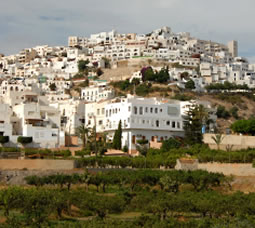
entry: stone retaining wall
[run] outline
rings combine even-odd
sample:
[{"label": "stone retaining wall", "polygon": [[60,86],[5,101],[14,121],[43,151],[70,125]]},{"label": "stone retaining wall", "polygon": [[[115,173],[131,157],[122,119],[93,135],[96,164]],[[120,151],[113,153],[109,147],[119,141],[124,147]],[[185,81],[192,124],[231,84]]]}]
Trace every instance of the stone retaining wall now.
[{"label": "stone retaining wall", "polygon": [[225,175],[245,176],[255,176],[255,168],[252,167],[252,164],[245,163],[219,163],[213,162],[215,163],[199,163],[198,165],[198,169],[201,169],[206,170],[209,172],[215,172],[222,173]]},{"label": "stone retaining wall", "polygon": [[25,170],[23,169],[31,170],[70,170],[75,168],[75,161],[73,160],[58,160],[30,159],[21,160],[15,159],[0,159],[0,170]]}]

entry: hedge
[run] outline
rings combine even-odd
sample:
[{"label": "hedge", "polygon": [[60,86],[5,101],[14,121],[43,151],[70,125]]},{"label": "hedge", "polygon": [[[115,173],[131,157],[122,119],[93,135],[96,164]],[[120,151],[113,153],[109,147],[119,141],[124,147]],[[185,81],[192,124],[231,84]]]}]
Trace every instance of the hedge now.
[{"label": "hedge", "polygon": [[76,163],[78,168],[91,167],[99,167],[104,168],[108,166],[112,166],[122,168],[132,167],[133,168],[160,168],[160,166],[164,166],[167,168],[173,168],[176,164],[176,156],[172,159],[156,159],[152,158],[136,157],[133,158],[129,157],[88,157],[90,158],[86,158],[76,159]]},{"label": "hedge", "polygon": [[55,156],[66,157],[71,156],[71,154],[70,150],[64,150],[54,151],[47,149],[28,148],[25,148],[25,155],[28,156],[39,154],[40,155],[43,157],[51,157]]},{"label": "hedge", "polygon": [[20,148],[10,147],[0,147],[0,152],[20,152]]},{"label": "hedge", "polygon": [[21,143],[22,144],[27,144],[32,142],[33,140],[33,138],[32,137],[28,137],[20,136],[17,138],[17,142]]}]

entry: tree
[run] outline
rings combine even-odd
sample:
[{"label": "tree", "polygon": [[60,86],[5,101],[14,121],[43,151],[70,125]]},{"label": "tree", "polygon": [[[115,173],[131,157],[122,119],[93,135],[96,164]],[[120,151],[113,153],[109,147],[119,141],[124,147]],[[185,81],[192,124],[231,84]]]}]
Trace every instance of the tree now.
[{"label": "tree", "polygon": [[97,68],[96,73],[98,77],[100,76],[104,73],[101,68]]},{"label": "tree", "polygon": [[219,105],[217,108],[216,114],[218,118],[222,118],[226,119],[230,117],[230,115],[228,111],[226,110],[224,106]]},{"label": "tree", "polygon": [[234,117],[236,119],[238,119],[239,118],[238,113],[238,108],[236,107],[232,107],[229,111],[233,118]]},{"label": "tree", "polygon": [[186,82],[185,87],[186,89],[191,90],[196,88],[195,85],[194,81],[190,79],[190,80]]},{"label": "tree", "polygon": [[177,139],[173,138],[169,138],[169,139],[163,141],[161,148],[161,150],[165,152],[169,152],[172,149],[178,148],[182,145],[181,144]]},{"label": "tree", "polygon": [[146,157],[148,150],[148,140],[143,139],[141,140],[137,140],[137,143],[136,148],[140,155],[144,156],[145,157]]},{"label": "tree", "polygon": [[119,150],[121,150],[122,146],[122,127],[121,120],[120,120],[118,125],[118,129],[115,132],[113,140],[113,148]]},{"label": "tree", "polygon": [[155,81],[159,83],[164,83],[168,81],[169,81],[170,77],[168,70],[168,68],[162,68],[160,71],[155,74]]},{"label": "tree", "polygon": [[154,81],[155,74],[154,73],[153,69],[150,67],[146,67],[142,68],[141,72],[142,76],[142,80],[143,82],[148,81]]},{"label": "tree", "polygon": [[3,147],[4,145],[4,144],[9,142],[9,136],[0,136],[0,143]]},{"label": "tree", "polygon": [[57,88],[55,83],[51,83],[49,87],[51,91],[56,91]]},{"label": "tree", "polygon": [[238,120],[234,122],[231,126],[231,128],[234,132],[239,133],[246,134],[255,135],[255,119],[252,119],[248,120]]},{"label": "tree", "polygon": [[89,60],[81,60],[79,61],[78,62],[78,69],[80,73],[86,72],[84,71],[87,69],[87,65],[89,62]]},{"label": "tree", "polygon": [[185,115],[184,120],[184,124],[185,138],[186,142],[190,145],[195,144],[203,144],[202,127],[204,126],[208,119],[208,112],[203,105],[194,105],[192,106],[191,106]]},{"label": "tree", "polygon": [[26,146],[25,145],[30,143],[34,140],[33,139],[32,137],[19,136],[17,139],[17,143],[18,141],[21,145],[22,143],[22,146]]},{"label": "tree", "polygon": [[220,145],[224,138],[225,137],[221,134],[216,134],[216,135],[211,137],[217,145],[217,150],[219,150]]},{"label": "tree", "polygon": [[26,221],[28,226],[31,225],[34,227],[42,227],[42,226],[48,219],[48,217],[51,213],[53,208],[52,207],[53,204],[52,199],[53,198],[51,192],[48,190],[42,189],[38,190],[34,189],[28,189],[30,190],[26,190],[26,192],[23,204],[24,204],[22,210],[25,216]]},{"label": "tree", "polygon": [[83,148],[85,148],[85,147],[87,143],[88,136],[90,132],[90,128],[87,128],[83,125],[82,125],[77,128],[76,129],[76,134],[82,141]]}]

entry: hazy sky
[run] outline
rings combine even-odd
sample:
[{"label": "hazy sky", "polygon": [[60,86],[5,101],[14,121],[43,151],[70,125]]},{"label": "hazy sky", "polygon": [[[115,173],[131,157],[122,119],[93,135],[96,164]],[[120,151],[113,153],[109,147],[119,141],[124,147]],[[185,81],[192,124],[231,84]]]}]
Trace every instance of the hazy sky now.
[{"label": "hazy sky", "polygon": [[255,63],[255,29],[254,18],[255,0],[244,0],[240,1],[234,0],[129,0],[125,1],[121,0],[35,0],[2,0],[0,7],[0,53],[9,54],[16,53],[24,48],[45,44],[54,45],[67,45],[68,36],[73,35],[88,36],[93,33],[115,29],[119,32],[124,33],[130,32],[143,33],[147,33],[155,29],[164,26],[170,26],[174,32],[191,32],[191,36],[226,43],[230,40],[238,40],[239,44],[239,52],[241,56],[249,57]]}]

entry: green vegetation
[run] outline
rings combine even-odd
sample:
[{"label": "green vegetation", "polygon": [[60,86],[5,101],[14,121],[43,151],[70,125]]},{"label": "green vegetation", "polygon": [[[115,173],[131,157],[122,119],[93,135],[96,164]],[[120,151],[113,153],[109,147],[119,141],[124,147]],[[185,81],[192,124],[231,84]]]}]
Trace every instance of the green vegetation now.
[{"label": "green vegetation", "polygon": [[254,137],[255,133],[255,119],[250,119],[248,120],[238,120],[234,122],[231,126],[231,128],[234,132],[244,134],[253,135]]},{"label": "green vegetation", "polygon": [[254,193],[245,194],[240,192],[233,193],[229,192],[229,183],[231,179],[221,174],[207,172],[202,170],[192,171],[186,171],[124,170],[114,170],[104,172],[76,174],[69,175],[61,174],[40,177],[34,176],[27,177],[26,181],[32,187],[17,187],[1,188],[0,197],[1,226],[6,227],[93,227],[97,228],[106,227],[126,228],[159,227],[174,227],[193,228],[202,227],[206,228],[225,227],[236,227],[245,228],[254,226],[255,197]]},{"label": "green vegetation", "polygon": [[201,105],[195,105],[191,107],[190,108],[184,118],[184,123],[185,139],[188,144],[197,144],[195,143],[201,144],[203,143],[202,128],[207,122],[209,116],[207,110]]},{"label": "green vegetation", "polygon": [[194,99],[196,99],[192,96],[186,95],[184,94],[178,93],[173,97],[171,98],[174,99],[182,101],[188,101]]},{"label": "green vegetation", "polygon": [[112,147],[117,150],[121,150],[122,146],[122,127],[121,120],[120,120],[118,125],[118,129],[115,132],[113,140],[113,143]]},{"label": "green vegetation", "polygon": [[44,149],[30,148],[24,148],[25,156],[30,157],[50,158],[59,157],[63,157],[65,158],[71,156],[71,154],[70,150],[58,150],[56,151],[48,149]]},{"label": "green vegetation", "polygon": [[142,77],[142,81],[145,82],[151,82],[164,83],[168,81],[169,81],[170,77],[168,71],[168,66],[167,68],[163,68],[158,72],[156,71],[155,73],[151,67],[144,67],[141,71]]},{"label": "green vegetation", "polygon": [[185,85],[185,89],[191,90],[196,88],[195,85],[194,81],[192,80],[188,80],[190,81],[187,81]]},{"label": "green vegetation", "polygon": [[227,119],[230,117],[230,113],[226,110],[224,106],[219,105],[217,108],[216,114],[218,118],[222,118]]},{"label": "green vegetation", "polygon": [[33,141],[32,137],[19,136],[17,139],[17,142],[23,145],[23,146],[32,142]]},{"label": "green vegetation", "polygon": [[78,63],[78,69],[80,73],[83,73],[87,70],[88,66],[87,65],[89,64],[89,60],[80,60]]},{"label": "green vegetation", "polygon": [[206,90],[210,91],[225,90],[250,90],[248,86],[246,84],[244,85],[238,85],[234,83],[226,82],[223,83],[225,84],[219,83],[210,83],[212,84],[205,86]]},{"label": "green vegetation", "polygon": [[0,144],[4,145],[4,144],[9,142],[9,136],[0,136]]},{"label": "green vegetation", "polygon": [[90,129],[85,127],[85,125],[83,125],[79,126],[76,130],[76,134],[82,141],[82,145],[84,149],[85,147],[86,146],[90,131]]},{"label": "green vegetation", "polygon": [[220,93],[216,95],[215,94],[215,98],[222,101],[229,103],[233,105],[238,105],[240,108],[242,104],[243,105],[244,102],[241,95],[240,94],[224,93]]},{"label": "green vegetation", "polygon": [[255,149],[250,149],[234,151],[212,150],[206,145],[196,145],[185,147],[173,148],[169,150],[164,150],[164,146],[160,149],[148,149],[146,156],[146,161],[143,156],[133,157],[97,157],[80,158],[76,160],[76,163],[79,168],[97,167],[106,168],[104,167],[125,168],[129,167],[132,168],[158,168],[162,167],[167,168],[174,168],[176,164],[176,159],[188,156],[191,156],[192,158],[196,158],[201,162],[209,162],[232,163],[252,163],[255,158]]}]

